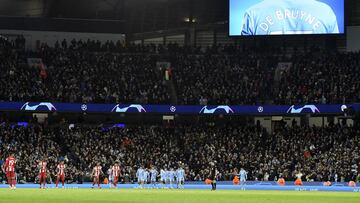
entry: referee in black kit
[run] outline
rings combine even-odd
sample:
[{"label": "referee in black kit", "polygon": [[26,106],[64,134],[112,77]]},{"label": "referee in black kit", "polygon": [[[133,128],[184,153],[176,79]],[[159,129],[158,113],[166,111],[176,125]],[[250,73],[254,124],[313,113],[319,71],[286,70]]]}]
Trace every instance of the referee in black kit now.
[{"label": "referee in black kit", "polygon": [[216,167],[216,166],[214,162],[210,162],[210,171],[209,178],[211,181],[212,189],[210,190],[214,191],[216,190],[216,186],[217,172],[218,174]]}]

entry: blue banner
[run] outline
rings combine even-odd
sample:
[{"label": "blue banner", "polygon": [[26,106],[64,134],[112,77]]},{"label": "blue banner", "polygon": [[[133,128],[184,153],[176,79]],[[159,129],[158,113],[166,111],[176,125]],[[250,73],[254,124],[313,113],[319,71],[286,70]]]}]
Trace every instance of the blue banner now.
[{"label": "blue banner", "polygon": [[201,105],[152,105],[130,104],[89,104],[67,103],[36,102],[0,102],[0,111],[17,111],[40,112],[76,112],[99,113],[146,113],[169,114],[218,114],[241,115],[273,115],[296,114],[303,114],[307,113],[314,114],[342,114],[347,108],[352,107],[358,111],[360,108],[360,104],[351,104],[317,105],[265,105],[261,106],[231,105],[220,105],[216,106],[212,105],[207,106]]}]

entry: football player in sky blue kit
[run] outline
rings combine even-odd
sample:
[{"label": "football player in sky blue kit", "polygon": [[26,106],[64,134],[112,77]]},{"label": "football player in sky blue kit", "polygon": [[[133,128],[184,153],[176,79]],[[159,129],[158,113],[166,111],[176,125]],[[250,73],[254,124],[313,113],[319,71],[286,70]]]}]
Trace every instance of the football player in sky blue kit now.
[{"label": "football player in sky blue kit", "polygon": [[147,170],[149,169],[145,169],[143,173],[143,176],[144,184],[147,185],[150,175],[149,171]]},{"label": "football player in sky blue kit", "polygon": [[139,188],[143,188],[144,184],[144,170],[142,166],[140,166],[137,171],[136,174],[136,176],[138,180]]},{"label": "football player in sky blue kit", "polygon": [[162,188],[164,188],[166,183],[167,178],[167,174],[166,167],[165,169],[161,169],[160,172],[160,181],[162,185]]},{"label": "football player in sky blue kit", "polygon": [[152,167],[150,171],[150,174],[151,178],[150,176],[152,187],[155,188],[156,188],[156,179],[158,175],[158,172],[155,167]]},{"label": "football player in sky blue kit", "polygon": [[184,188],[183,184],[184,186],[185,174],[184,168],[183,170],[180,166],[176,171],[176,175],[177,185],[178,188]]},{"label": "football player in sky blue kit", "polygon": [[331,7],[324,3],[314,0],[263,0],[263,1],[247,9],[244,16],[241,35],[271,35],[294,34],[316,34],[335,33],[339,33],[339,30],[336,16]]},{"label": "football player in sky blue kit", "polygon": [[167,176],[168,178],[169,188],[173,188],[172,185],[174,183],[175,177],[175,172],[172,167],[171,169],[170,167],[170,171],[169,169]]},{"label": "football player in sky blue kit", "polygon": [[241,185],[245,184],[247,177],[247,173],[242,167],[239,174],[240,177],[240,181]]}]

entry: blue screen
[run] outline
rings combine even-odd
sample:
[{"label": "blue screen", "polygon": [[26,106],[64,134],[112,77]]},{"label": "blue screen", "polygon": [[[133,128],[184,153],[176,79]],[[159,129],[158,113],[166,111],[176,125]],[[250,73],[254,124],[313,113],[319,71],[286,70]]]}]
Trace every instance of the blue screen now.
[{"label": "blue screen", "polygon": [[306,34],[344,34],[344,0],[229,0],[229,36],[236,36],[261,35],[283,35]]}]

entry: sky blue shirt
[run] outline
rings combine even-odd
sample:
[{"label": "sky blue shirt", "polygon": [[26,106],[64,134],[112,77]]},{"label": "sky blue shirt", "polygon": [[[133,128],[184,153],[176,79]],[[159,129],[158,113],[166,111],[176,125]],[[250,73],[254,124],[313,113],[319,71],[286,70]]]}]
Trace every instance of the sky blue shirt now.
[{"label": "sky blue shirt", "polygon": [[136,177],[139,179],[144,179],[144,178],[145,172],[144,174],[145,170],[141,168],[139,168],[136,173]]},{"label": "sky blue shirt", "polygon": [[167,172],[165,170],[161,169],[160,174],[161,179],[164,180],[167,178]]},{"label": "sky blue shirt", "polygon": [[175,171],[174,170],[170,170],[169,172],[168,170],[168,179],[170,180],[174,180],[175,175]]},{"label": "sky blue shirt", "polygon": [[271,35],[294,34],[316,34],[335,33],[339,33],[339,30],[336,16],[331,7],[324,3],[314,0],[265,0],[246,10],[243,22],[241,35]]},{"label": "sky blue shirt", "polygon": [[153,169],[151,169],[150,172],[151,176],[151,180],[156,180],[156,178],[158,174],[157,170]]},{"label": "sky blue shirt", "polygon": [[177,168],[176,175],[177,179],[184,179],[185,174],[184,169],[179,168],[178,170]]},{"label": "sky blue shirt", "polygon": [[242,180],[246,180],[247,178],[247,172],[244,170],[240,170],[240,174],[238,175],[240,175],[240,179]]},{"label": "sky blue shirt", "polygon": [[143,180],[148,180],[149,178],[149,172],[146,170],[144,170],[143,175]]}]

